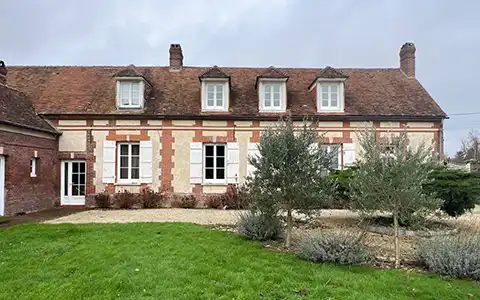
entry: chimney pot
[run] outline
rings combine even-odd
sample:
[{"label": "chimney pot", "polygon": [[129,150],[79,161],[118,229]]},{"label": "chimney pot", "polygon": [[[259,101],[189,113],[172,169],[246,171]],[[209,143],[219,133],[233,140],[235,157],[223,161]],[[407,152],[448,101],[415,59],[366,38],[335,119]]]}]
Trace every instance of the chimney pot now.
[{"label": "chimney pot", "polygon": [[6,85],[7,77],[8,70],[7,69],[5,64],[4,61],[0,61],[0,84],[2,84]]},{"label": "chimney pot", "polygon": [[401,47],[399,55],[400,55],[400,68],[406,75],[408,77],[414,78],[415,76],[415,56],[416,48],[413,42],[407,42]]},{"label": "chimney pot", "polygon": [[179,71],[182,69],[183,65],[183,56],[182,49],[180,45],[181,44],[172,44],[171,43],[169,52],[170,56],[170,63],[169,68],[171,72]]}]

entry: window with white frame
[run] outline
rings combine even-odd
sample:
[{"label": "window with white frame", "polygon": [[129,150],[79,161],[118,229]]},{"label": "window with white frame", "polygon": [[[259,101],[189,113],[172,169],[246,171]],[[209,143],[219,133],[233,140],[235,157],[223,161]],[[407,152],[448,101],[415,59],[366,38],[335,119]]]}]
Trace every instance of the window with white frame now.
[{"label": "window with white frame", "polygon": [[30,161],[30,177],[36,177],[37,175],[37,158],[32,158]]},{"label": "window with white frame", "polygon": [[340,88],[339,84],[335,83],[322,83],[320,86],[320,100],[321,108],[324,109],[336,109],[340,108]]},{"label": "window with white frame", "polygon": [[139,143],[118,143],[118,176],[120,182],[123,181],[134,182],[139,180],[140,176],[140,147]]},{"label": "window with white frame", "polygon": [[264,109],[280,109],[282,106],[282,92],[281,94],[282,87],[282,83],[264,83],[263,86],[263,103]]},{"label": "window with white frame", "polygon": [[117,83],[117,100],[119,108],[141,108],[143,105],[143,85],[142,81],[138,80],[119,80]]},{"label": "window with white frame", "polygon": [[330,162],[330,169],[334,170],[341,169],[340,158],[341,153],[340,148],[341,148],[339,144],[330,144],[328,145],[323,145],[321,146],[323,150],[327,152],[331,161]]},{"label": "window with white frame", "polygon": [[224,183],[226,180],[226,144],[204,144],[204,181],[212,183]]},{"label": "window with white frame", "polygon": [[205,107],[206,109],[221,110],[225,108],[225,84],[223,83],[207,83],[206,86],[206,100]]}]

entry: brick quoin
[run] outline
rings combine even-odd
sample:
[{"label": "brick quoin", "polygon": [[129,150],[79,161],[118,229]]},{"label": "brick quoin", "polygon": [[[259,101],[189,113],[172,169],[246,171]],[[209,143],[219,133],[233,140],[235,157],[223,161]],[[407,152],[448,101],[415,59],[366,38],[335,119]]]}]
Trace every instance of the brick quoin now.
[{"label": "brick quoin", "polygon": [[[58,139],[49,139],[16,133],[0,131],[0,147],[3,147],[6,168],[5,175],[5,215],[13,215],[19,213],[36,211],[51,208],[59,204],[60,190],[60,169],[58,157]],[[37,177],[30,177],[30,161],[34,156],[36,150],[38,158],[36,168]]]}]

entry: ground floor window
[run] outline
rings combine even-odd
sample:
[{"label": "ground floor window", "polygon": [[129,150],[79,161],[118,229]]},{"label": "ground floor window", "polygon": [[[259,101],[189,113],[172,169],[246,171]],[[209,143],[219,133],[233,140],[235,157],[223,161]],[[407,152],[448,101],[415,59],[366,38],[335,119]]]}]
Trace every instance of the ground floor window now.
[{"label": "ground floor window", "polygon": [[341,169],[341,162],[340,158],[341,152],[341,145],[337,144],[331,144],[327,145],[322,145],[322,147],[326,152],[330,154],[331,159],[330,164],[330,169],[337,170],[337,169]]},{"label": "ground floor window", "polygon": [[139,143],[119,143],[118,148],[118,167],[119,179],[120,181],[125,180],[132,181],[139,180],[140,174],[140,147]]},{"label": "ground floor window", "polygon": [[218,183],[225,182],[226,176],[225,172],[226,156],[226,144],[205,144],[203,154],[204,152],[204,181],[209,182]]}]

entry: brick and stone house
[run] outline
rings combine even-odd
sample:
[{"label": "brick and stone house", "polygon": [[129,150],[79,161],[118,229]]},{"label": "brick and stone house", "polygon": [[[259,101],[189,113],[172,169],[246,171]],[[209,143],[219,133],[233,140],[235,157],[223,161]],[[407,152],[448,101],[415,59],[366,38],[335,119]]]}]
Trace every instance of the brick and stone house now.
[{"label": "brick and stone house", "polygon": [[8,71],[7,86],[23,92],[33,104],[37,112],[60,132],[57,160],[60,165],[53,171],[60,173],[56,198],[62,205],[84,205],[98,192],[127,190],[138,192],[143,186],[173,194],[202,194],[224,192],[228,184],[242,183],[251,169],[247,161],[248,155],[256,153],[256,145],[263,129],[278,120],[279,116],[290,115],[299,122],[306,116],[318,121],[318,133],[325,133],[329,149],[338,153],[334,166],[341,169],[351,165],[360,155],[355,131],[368,126],[375,126],[382,136],[386,131],[401,134],[407,127],[409,143],[413,146],[426,141],[437,153],[443,154],[443,121],[446,115],[415,77],[415,46],[408,42],[400,48],[400,68],[338,69],[327,67],[322,69],[288,68],[193,67],[184,66],[182,48],[177,43],[170,46],[170,65],[165,67],[109,66],[10,67]]},{"label": "brick and stone house", "polygon": [[59,133],[43,119],[37,115],[31,103],[23,93],[11,87],[5,85],[7,72],[4,63],[0,60],[0,215],[12,215],[16,213],[34,211],[52,207],[59,199],[60,173],[58,155],[58,139]]}]

